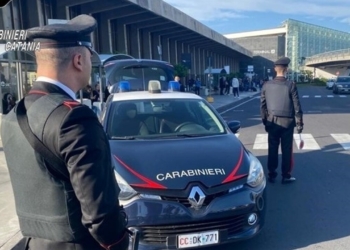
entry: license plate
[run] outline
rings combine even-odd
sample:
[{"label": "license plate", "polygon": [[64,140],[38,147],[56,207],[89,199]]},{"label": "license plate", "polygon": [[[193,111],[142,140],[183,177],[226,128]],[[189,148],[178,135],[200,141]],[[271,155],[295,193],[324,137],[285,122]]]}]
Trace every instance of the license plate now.
[{"label": "license plate", "polygon": [[192,234],[178,235],[178,248],[188,248],[202,246],[211,245],[219,243],[219,232],[217,231],[209,231],[207,232],[196,233]]}]

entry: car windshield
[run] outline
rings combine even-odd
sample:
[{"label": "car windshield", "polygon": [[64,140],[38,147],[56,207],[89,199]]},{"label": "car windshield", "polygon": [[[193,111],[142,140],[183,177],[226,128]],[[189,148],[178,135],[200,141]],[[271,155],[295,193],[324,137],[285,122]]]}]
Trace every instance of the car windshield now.
[{"label": "car windshield", "polygon": [[163,138],[186,137],[193,137],[215,135],[225,133],[225,128],[217,116],[206,103],[201,100],[193,99],[158,99],[154,100],[137,100],[114,102],[111,104],[107,123],[107,133],[110,139],[136,139],[141,138],[146,139]]},{"label": "car windshield", "polygon": [[338,77],[337,82],[350,82],[350,77]]}]

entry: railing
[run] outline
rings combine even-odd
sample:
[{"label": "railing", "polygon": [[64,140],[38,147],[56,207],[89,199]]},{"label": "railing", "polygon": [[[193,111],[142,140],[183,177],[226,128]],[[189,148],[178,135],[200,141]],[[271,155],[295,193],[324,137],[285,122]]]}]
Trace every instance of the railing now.
[{"label": "railing", "polygon": [[350,47],[349,49],[345,49],[332,51],[318,54],[307,58],[306,57],[305,64],[311,63],[314,63],[330,61],[338,61],[350,57]]}]

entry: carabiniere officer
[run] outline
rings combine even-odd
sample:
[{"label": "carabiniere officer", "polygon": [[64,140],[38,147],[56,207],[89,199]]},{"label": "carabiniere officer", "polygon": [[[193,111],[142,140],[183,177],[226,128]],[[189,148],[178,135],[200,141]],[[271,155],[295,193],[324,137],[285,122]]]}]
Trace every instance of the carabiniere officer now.
[{"label": "carabiniere officer", "polygon": [[296,126],[297,133],[301,133],[303,129],[303,114],[296,85],[295,83],[287,80],[285,76],[286,76],[290,59],[286,57],[284,57],[277,60],[275,63],[276,78],[264,84],[261,93],[261,116],[265,129],[268,134],[268,178],[269,182],[274,183],[277,176],[278,160],[278,154],[279,146],[281,143],[282,157],[282,183],[289,183],[293,182],[297,179],[292,176],[293,162],[293,139],[294,129]]},{"label": "carabiniere officer", "polygon": [[[119,205],[118,197],[120,190],[116,181],[111,160],[111,153],[108,140],[102,126],[94,112],[89,107],[76,102],[76,93],[88,85],[92,68],[91,60],[93,53],[90,36],[97,26],[96,20],[88,15],[80,15],[64,24],[54,24],[30,29],[27,36],[29,40],[40,42],[41,49],[35,52],[37,67],[37,78],[30,91],[2,120],[1,134],[5,156],[11,180],[21,232],[27,238],[26,249],[37,250],[96,250],[111,249],[126,250],[129,245],[129,234],[126,228],[127,222],[125,212]],[[29,138],[30,133],[36,135]],[[38,143],[29,143],[34,140]],[[23,116],[27,122],[23,122]],[[27,127],[21,126],[26,123]]]}]

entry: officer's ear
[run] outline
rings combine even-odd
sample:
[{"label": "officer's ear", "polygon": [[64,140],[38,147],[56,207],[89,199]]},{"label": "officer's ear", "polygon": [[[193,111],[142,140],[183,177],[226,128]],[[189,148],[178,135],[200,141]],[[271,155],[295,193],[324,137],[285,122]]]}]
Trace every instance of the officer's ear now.
[{"label": "officer's ear", "polygon": [[79,71],[83,71],[84,67],[83,64],[84,66],[84,56],[80,53],[76,53],[75,55],[74,53],[73,60],[73,65],[75,69]]}]

